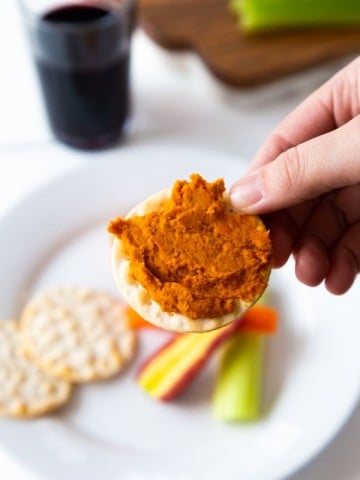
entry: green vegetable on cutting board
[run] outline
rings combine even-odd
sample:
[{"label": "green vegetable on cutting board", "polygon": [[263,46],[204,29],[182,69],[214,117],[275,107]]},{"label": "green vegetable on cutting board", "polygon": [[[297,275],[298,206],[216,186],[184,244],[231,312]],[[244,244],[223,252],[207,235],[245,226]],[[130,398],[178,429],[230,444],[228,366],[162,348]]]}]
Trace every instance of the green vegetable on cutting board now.
[{"label": "green vegetable on cutting board", "polygon": [[250,421],[258,419],[261,414],[261,405],[264,339],[263,335],[254,333],[236,332],[227,342],[224,346],[222,351],[212,399],[212,411],[214,416],[218,419],[224,421]]},{"label": "green vegetable on cutting board", "polygon": [[355,25],[360,24],[360,0],[230,0],[230,8],[233,13],[238,16],[241,29],[248,33],[255,33],[260,31],[277,30],[288,28],[293,28],[313,26],[336,26]]}]

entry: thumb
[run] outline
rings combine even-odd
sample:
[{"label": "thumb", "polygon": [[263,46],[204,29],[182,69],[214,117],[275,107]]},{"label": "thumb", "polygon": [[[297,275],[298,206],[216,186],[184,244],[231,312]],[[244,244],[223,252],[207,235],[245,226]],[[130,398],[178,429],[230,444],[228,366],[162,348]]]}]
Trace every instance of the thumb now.
[{"label": "thumb", "polygon": [[233,185],[230,190],[230,201],[235,208],[253,214],[262,214],[288,207],[309,199],[313,199],[326,192],[348,185],[360,183],[360,117],[359,115],[345,125],[333,131],[310,140],[284,152],[275,159],[255,170],[251,170],[248,174]]}]

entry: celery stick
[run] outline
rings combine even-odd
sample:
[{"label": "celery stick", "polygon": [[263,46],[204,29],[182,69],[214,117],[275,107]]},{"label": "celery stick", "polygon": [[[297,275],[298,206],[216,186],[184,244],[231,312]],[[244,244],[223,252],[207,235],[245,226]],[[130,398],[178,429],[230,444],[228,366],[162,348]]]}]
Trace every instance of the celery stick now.
[{"label": "celery stick", "polygon": [[258,419],[261,413],[261,398],[263,353],[264,339],[262,335],[251,333],[240,332],[233,335],[224,346],[221,356],[219,368],[212,399],[212,410],[215,417],[220,420],[227,421],[246,421]]},{"label": "celery stick", "polygon": [[235,14],[242,12],[243,0],[230,0],[229,5],[231,11]]},{"label": "celery stick", "polygon": [[268,303],[269,297],[269,290],[270,289],[266,288],[262,295],[259,298],[256,302],[255,304],[258,305],[266,305]]},{"label": "celery stick", "polygon": [[355,25],[360,23],[360,2],[357,0],[298,0],[294,1],[288,0],[233,0],[231,6],[232,10],[241,17],[241,25],[245,31],[251,32],[264,30],[307,26],[344,25]]}]

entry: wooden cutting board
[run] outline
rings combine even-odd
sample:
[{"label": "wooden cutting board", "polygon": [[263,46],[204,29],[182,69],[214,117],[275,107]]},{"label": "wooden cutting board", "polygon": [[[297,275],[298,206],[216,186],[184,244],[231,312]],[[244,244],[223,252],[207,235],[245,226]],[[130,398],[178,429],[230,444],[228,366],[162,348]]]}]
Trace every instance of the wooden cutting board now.
[{"label": "wooden cutting board", "polygon": [[228,0],[140,0],[139,9],[139,23],[144,30],[157,44],[170,49],[191,49],[197,52],[204,62],[216,77],[233,86],[248,87],[258,85],[285,76],[289,74],[350,53],[360,52],[360,28],[317,29],[250,36],[246,36],[239,30],[234,17],[229,11]]}]

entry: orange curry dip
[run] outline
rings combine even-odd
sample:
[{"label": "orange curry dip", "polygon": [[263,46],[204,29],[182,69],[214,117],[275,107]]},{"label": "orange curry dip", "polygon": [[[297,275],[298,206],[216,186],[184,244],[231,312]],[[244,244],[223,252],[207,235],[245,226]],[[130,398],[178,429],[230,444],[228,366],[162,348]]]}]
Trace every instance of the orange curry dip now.
[{"label": "orange curry dip", "polygon": [[235,300],[252,301],[260,295],[266,287],[271,261],[271,244],[268,231],[257,217],[238,213],[230,213],[228,204],[224,198],[225,185],[222,179],[208,184],[200,175],[192,174],[190,181],[178,181],[174,184],[170,198],[165,200],[160,210],[141,216],[134,216],[128,219],[118,218],[110,222],[108,230],[122,241],[122,252],[130,261],[130,271],[135,280],[147,289],[152,299],[158,303],[163,311],[173,313],[180,313],[192,319],[212,318],[232,312],[235,307]]}]

